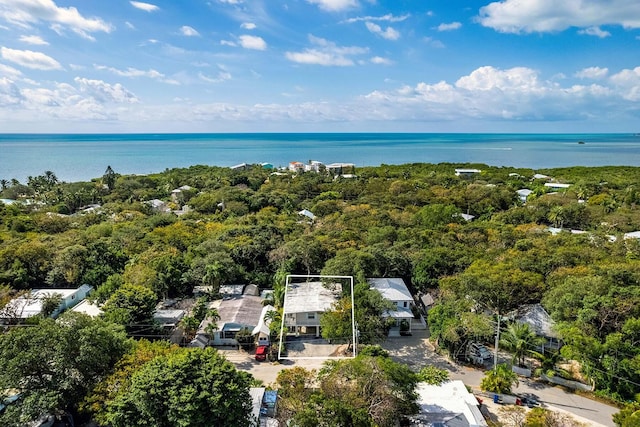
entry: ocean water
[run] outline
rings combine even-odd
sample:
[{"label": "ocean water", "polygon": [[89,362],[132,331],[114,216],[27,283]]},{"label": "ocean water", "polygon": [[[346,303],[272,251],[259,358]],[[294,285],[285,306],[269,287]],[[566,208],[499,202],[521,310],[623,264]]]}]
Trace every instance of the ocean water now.
[{"label": "ocean water", "polygon": [[358,166],[377,166],[381,164],[430,163],[482,163],[494,166],[509,166],[537,169],[570,166],[600,166],[611,165],[640,166],[640,134],[479,134],[342,133],[338,134],[50,134],[0,134],[0,179],[17,179],[24,183],[28,176],[40,175],[49,170],[54,172],[60,179],[68,182],[88,180],[102,176],[108,164],[120,174],[144,174],[163,171],[168,168],[185,167],[199,164],[221,166],[230,166],[241,163],[271,163],[275,166],[285,166],[292,161],[318,160],[324,163],[343,162],[354,163]]}]

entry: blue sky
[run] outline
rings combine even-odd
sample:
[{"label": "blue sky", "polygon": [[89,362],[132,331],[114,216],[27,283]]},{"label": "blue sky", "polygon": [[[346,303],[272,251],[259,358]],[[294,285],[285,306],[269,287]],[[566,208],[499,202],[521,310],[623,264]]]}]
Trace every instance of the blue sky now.
[{"label": "blue sky", "polygon": [[399,132],[640,132],[640,2],[636,0],[388,0],[161,0],[147,2],[118,0],[1,0],[0,5],[0,132],[347,132],[370,131]]}]

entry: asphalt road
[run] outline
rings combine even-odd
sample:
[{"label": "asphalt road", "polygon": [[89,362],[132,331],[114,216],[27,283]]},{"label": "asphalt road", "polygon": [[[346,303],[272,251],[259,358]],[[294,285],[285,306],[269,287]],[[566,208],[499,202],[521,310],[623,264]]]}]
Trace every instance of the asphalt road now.
[{"label": "asphalt road", "polygon": [[[388,338],[382,345],[391,355],[396,360],[406,364],[416,371],[426,365],[434,365],[450,372],[450,379],[461,380],[476,392],[480,391],[479,385],[484,375],[484,370],[478,368],[453,364],[433,351],[433,347],[428,340],[428,331],[414,331],[412,336]],[[512,390],[517,394],[532,394],[549,409],[563,411],[573,415],[578,420],[588,425],[596,427],[604,426],[609,427],[616,427],[612,420],[612,415],[618,412],[617,408],[568,392],[561,388],[534,381],[524,379]],[[245,352],[229,349],[218,349],[232,362],[240,369],[252,373],[254,377],[263,381],[265,385],[274,384],[278,373],[282,370],[296,366],[301,366],[307,369],[318,369],[322,366],[323,360],[315,359],[288,360],[281,363],[258,362],[250,355]],[[489,405],[490,412],[495,413],[496,405]]]}]

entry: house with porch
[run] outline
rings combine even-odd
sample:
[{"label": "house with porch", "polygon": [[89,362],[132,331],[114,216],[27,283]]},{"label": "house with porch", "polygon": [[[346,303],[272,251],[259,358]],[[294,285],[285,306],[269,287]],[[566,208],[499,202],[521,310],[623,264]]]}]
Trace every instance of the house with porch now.
[{"label": "house with porch", "polygon": [[415,304],[413,297],[402,278],[367,278],[370,288],[379,292],[384,299],[393,303],[396,308],[383,313],[383,317],[392,318],[395,324],[389,332],[389,336],[399,336],[402,329],[400,325],[405,324],[408,329],[407,332],[410,333],[412,329],[417,328],[423,329],[427,327],[421,315],[419,319],[414,319],[414,315],[412,309]]},{"label": "house with porch", "polygon": [[27,319],[42,314],[44,303],[50,298],[59,296],[60,300],[58,304],[49,315],[49,317],[56,318],[64,311],[72,308],[85,299],[93,289],[91,286],[85,284],[75,289],[50,288],[48,289],[33,289],[26,294],[9,301],[0,312],[0,321],[7,322],[21,322]]},{"label": "house with porch", "polygon": [[560,349],[562,344],[558,334],[553,331],[554,323],[551,317],[541,304],[530,304],[519,307],[515,312],[508,314],[510,319],[518,322],[528,324],[538,337],[542,337],[546,340],[538,347],[534,350],[543,353],[546,351],[556,351]]},{"label": "house with porch", "polygon": [[321,335],[320,319],[323,313],[331,309],[332,305],[340,299],[342,292],[342,286],[338,283],[333,283],[327,284],[320,281],[311,281],[309,282],[288,283],[286,290],[284,301],[284,325],[288,334],[303,335],[309,335],[317,337]]}]

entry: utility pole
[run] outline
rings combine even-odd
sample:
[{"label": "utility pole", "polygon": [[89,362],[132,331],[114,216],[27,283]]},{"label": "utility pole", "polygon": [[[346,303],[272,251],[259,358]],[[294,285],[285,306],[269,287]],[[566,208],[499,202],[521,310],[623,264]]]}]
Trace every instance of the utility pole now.
[{"label": "utility pole", "polygon": [[498,311],[497,316],[497,325],[495,343],[494,364],[494,369],[495,371],[498,363],[498,349],[499,345],[500,325],[500,315]]}]

